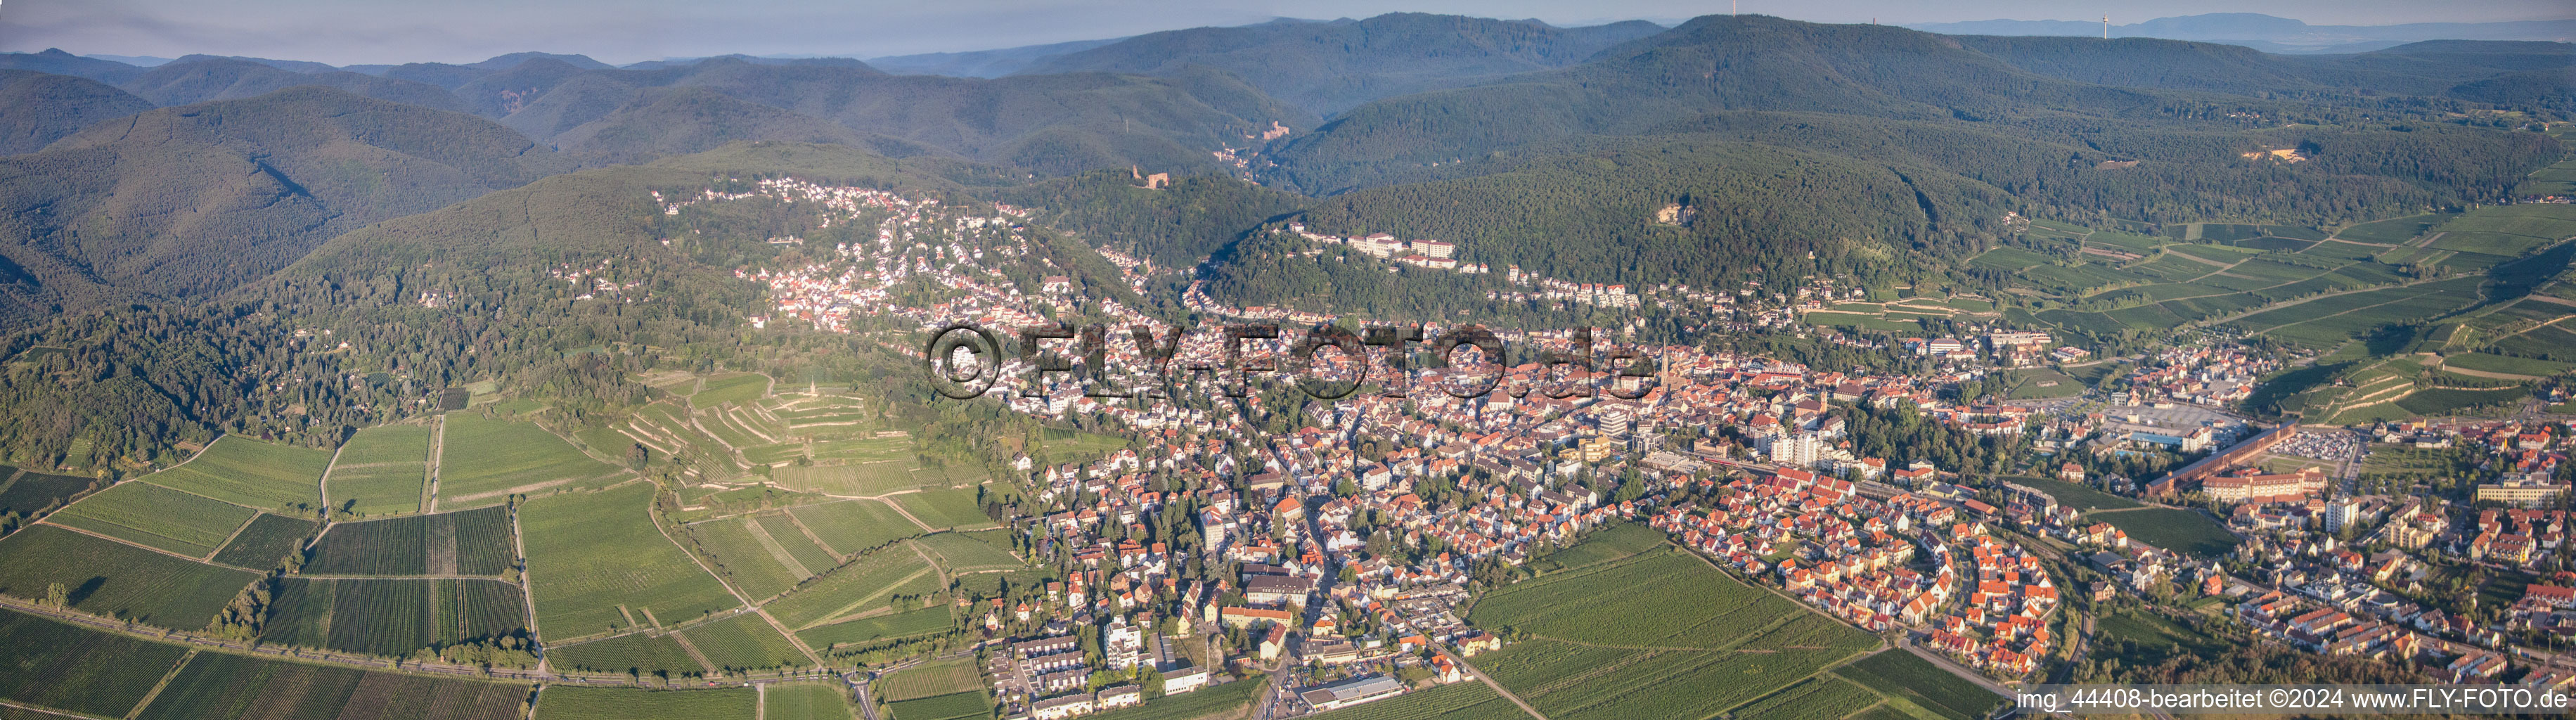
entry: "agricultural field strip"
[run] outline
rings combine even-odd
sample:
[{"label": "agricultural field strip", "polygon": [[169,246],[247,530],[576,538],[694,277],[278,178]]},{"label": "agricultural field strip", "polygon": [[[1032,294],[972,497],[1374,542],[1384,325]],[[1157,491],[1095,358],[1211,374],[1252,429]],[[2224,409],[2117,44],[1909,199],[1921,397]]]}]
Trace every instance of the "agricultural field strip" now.
[{"label": "agricultural field strip", "polygon": [[50,515],[46,520],[38,523],[102,540],[194,562],[240,570],[258,571],[213,563],[204,558],[186,555],[120,539],[99,533],[53,522],[48,522],[52,519]]},{"label": "agricultural field strip", "polygon": [[717,572],[694,552],[689,552],[665,528],[658,514],[648,512],[657,531],[674,547],[682,550],[681,554],[687,557],[704,572],[715,578],[727,592],[780,633],[816,667],[825,664],[818,654],[808,647],[775,618],[769,615],[762,605],[754,603],[735,587],[729,577]]}]

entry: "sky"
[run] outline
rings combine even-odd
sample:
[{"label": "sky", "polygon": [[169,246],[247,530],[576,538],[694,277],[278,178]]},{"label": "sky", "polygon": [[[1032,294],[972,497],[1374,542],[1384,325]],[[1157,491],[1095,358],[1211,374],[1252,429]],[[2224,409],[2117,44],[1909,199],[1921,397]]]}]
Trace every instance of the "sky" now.
[{"label": "sky", "polygon": [[[612,64],[728,53],[859,57],[974,50],[1122,36],[1195,26],[1248,24],[1278,17],[1325,19],[1407,11],[1538,19],[1565,26],[1644,18],[1669,25],[1689,17],[1729,11],[1727,1],[1591,0],[1580,2],[1513,0],[1025,0],[850,1],[780,0],[429,0],[0,0],[0,51],[31,52],[56,47],[78,54],[173,57],[197,52],[334,63],[470,62],[515,51],[581,53]],[[2576,18],[2568,0],[2163,0],[2151,3],[2102,4],[2079,5],[2057,0],[1740,0],[1740,11],[1822,22],[1922,23],[1996,19],[2093,20],[2109,11],[2115,24],[2210,12],[2257,12],[2329,26]]]}]

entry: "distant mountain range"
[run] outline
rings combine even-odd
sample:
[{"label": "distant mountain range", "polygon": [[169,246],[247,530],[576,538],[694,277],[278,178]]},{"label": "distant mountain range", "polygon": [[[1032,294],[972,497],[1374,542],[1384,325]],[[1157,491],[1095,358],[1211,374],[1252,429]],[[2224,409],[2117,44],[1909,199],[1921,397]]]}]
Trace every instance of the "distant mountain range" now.
[{"label": "distant mountain range", "polygon": [[[2515,40],[2576,41],[2576,19],[2475,23],[2418,23],[2377,26],[2310,25],[2302,21],[2254,13],[2215,13],[2162,18],[2108,27],[2112,38],[2137,37],[2200,41],[2234,44],[2274,53],[2359,53],[2428,40]],[[1905,27],[1930,32],[1959,35],[2058,36],[2101,37],[2105,26],[2099,21],[1999,20],[1912,24]]]}]

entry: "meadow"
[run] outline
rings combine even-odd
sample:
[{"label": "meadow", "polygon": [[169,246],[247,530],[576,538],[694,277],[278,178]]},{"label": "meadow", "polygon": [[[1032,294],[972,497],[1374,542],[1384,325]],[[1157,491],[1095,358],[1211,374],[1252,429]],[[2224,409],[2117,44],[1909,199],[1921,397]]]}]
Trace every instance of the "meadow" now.
[{"label": "meadow", "polygon": [[433,718],[459,720],[508,720],[520,716],[528,685],[426,677],[202,651],[187,663],[139,715],[140,720],[231,720],[237,718],[339,718],[347,720],[391,720],[395,718]]},{"label": "meadow", "polygon": [[286,556],[301,549],[303,542],[319,531],[320,523],[300,518],[262,513],[211,558],[214,563],[249,569],[262,570],[278,567]]},{"label": "meadow", "polygon": [[668,625],[738,605],[730,594],[656,528],[650,516],[652,485],[635,483],[599,491],[553,495],[529,501],[521,508],[528,579],[537,614],[536,628],[553,638],[579,637],[653,621]]},{"label": "meadow", "polygon": [[64,584],[75,609],[176,629],[193,630],[206,627],[221,608],[257,577],[257,573],[196,562],[55,527],[36,525],[0,540],[0,594],[41,601],[52,583]]},{"label": "meadow", "polygon": [[563,686],[551,686],[540,692],[534,716],[535,720],[703,720],[711,718],[751,718],[759,713],[757,690],[745,687],[693,690],[657,690]]},{"label": "meadow", "polygon": [[2089,486],[2052,479],[2024,476],[2002,477],[2002,480],[2031,487],[2047,493],[2062,504],[2081,510],[2120,509],[2141,507],[2140,503],[2131,499],[2107,493]]},{"label": "meadow", "polygon": [[490,579],[320,579],[289,577],[281,579],[261,638],[266,642],[400,657],[430,646],[507,633],[525,627],[525,604],[518,586]]},{"label": "meadow", "polygon": [[0,674],[0,698],[52,708],[109,717],[126,717],[187,651],[182,647],[109,634],[17,611],[0,611],[0,666],[11,670]]},{"label": "meadow", "polygon": [[450,575],[497,576],[511,569],[516,559],[508,508],[496,506],[480,509],[333,524],[315,545],[313,556],[301,572],[324,575]]},{"label": "meadow", "polygon": [[49,522],[200,559],[211,554],[257,515],[255,510],[143,482],[124,482],[82,499],[48,517]]},{"label": "meadow", "polygon": [[571,481],[595,480],[617,469],[593,459],[564,440],[532,424],[459,413],[447,416],[438,474],[438,489],[441,505],[497,504],[508,494],[545,488]]},{"label": "meadow", "polygon": [[426,478],[431,428],[420,425],[391,425],[360,429],[342,449],[324,481],[325,494],[336,510],[364,515],[417,512]]},{"label": "meadow", "polygon": [[228,435],[220,438],[196,457],[176,467],[145,477],[149,482],[252,508],[310,510],[320,501],[320,481],[332,455],[330,451],[259,442],[242,436]]}]

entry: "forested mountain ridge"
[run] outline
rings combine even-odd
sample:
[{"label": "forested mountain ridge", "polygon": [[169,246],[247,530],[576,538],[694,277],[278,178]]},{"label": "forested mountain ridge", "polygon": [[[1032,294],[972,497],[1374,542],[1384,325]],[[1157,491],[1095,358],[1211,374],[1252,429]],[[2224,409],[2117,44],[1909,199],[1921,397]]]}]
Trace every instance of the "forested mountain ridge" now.
[{"label": "forested mountain ridge", "polygon": [[1089,71],[1163,75],[1191,66],[1215,67],[1234,74],[1275,97],[1319,116],[1328,116],[1369,100],[1464,85],[1512,74],[1575,64],[1612,45],[1663,31],[1662,27],[1641,20],[1586,27],[1559,28],[1539,23],[1416,13],[1391,13],[1357,21],[1277,22],[1238,27],[1210,27],[1152,33],[1040,60],[1014,74],[1042,74]]},{"label": "forested mountain ridge", "polygon": [[[2054,37],[1956,36],[1960,43],[2029,72],[2097,84],[2194,90],[2260,97],[2332,99],[2354,102],[2387,95],[2409,95],[2568,110],[2576,104],[2576,44],[2518,41],[2428,41],[2361,54],[2292,56],[2266,54],[2243,46],[2144,38],[2101,39]],[[2529,96],[2507,97],[2492,87],[2501,83]]]},{"label": "forested mountain ridge", "polygon": [[92,123],[151,110],[155,105],[107,84],[85,78],[21,70],[0,70],[0,155],[33,152]]},{"label": "forested mountain ridge", "polygon": [[567,169],[551,152],[486,119],[367,98],[309,85],[255,98],[158,109],[92,125],[38,153],[0,158],[0,206],[13,210],[8,230],[15,241],[0,250],[27,275],[9,293],[24,305],[8,319],[18,325],[63,303],[105,291],[184,299],[218,292],[286,265],[333,235],[367,223],[422,212]]},{"label": "forested mountain ridge", "polygon": [[436,86],[411,81],[340,71],[306,73],[287,70],[264,64],[226,58],[209,58],[161,65],[120,84],[123,89],[163,107],[253,97],[294,86],[321,85],[372,98],[443,110],[465,110],[454,95]]}]

